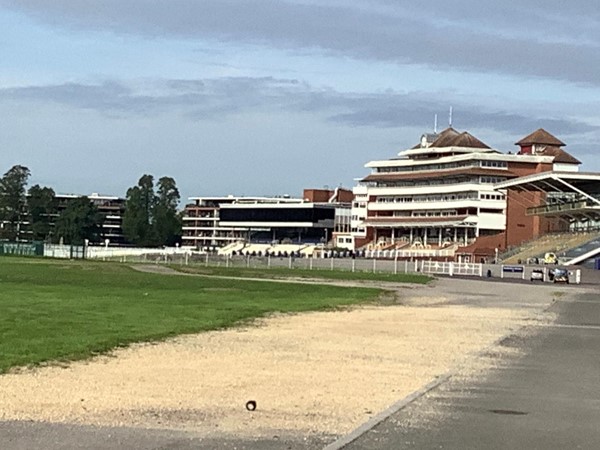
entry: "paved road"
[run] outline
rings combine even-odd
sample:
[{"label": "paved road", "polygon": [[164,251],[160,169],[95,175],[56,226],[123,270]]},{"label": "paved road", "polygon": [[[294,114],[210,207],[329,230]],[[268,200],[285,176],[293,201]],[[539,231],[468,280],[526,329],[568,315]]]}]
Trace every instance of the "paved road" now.
[{"label": "paved road", "polygon": [[343,450],[394,449],[545,449],[600,449],[600,291],[579,296],[575,302],[557,302],[552,309],[559,314],[556,324],[524,338],[507,338],[502,344],[525,352],[524,356],[516,357],[505,366],[493,370],[486,379],[475,383],[449,382],[395,414],[349,445]]}]

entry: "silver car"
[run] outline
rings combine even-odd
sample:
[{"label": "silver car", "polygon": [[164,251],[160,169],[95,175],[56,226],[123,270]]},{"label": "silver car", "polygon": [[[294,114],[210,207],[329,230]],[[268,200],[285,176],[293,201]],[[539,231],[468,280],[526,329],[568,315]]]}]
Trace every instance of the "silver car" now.
[{"label": "silver car", "polygon": [[533,269],[530,277],[530,281],[536,281],[534,280],[544,281],[544,271],[541,269]]}]

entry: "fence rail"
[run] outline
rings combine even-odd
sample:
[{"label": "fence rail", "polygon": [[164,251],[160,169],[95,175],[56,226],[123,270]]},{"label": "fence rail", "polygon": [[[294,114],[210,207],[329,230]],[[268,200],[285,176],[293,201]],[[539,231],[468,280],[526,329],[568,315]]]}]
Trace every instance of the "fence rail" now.
[{"label": "fence rail", "polygon": [[[331,257],[327,255],[320,257],[230,255],[221,255],[213,253],[199,254],[188,249],[176,248],[155,249],[93,247],[47,244],[34,246],[26,243],[0,243],[0,253],[25,256],[42,255],[57,258],[84,258],[110,260],[126,263],[178,264],[183,265],[240,268],[254,268],[259,269],[280,268],[314,270],[330,270],[397,274],[402,273],[418,273],[434,275],[473,277],[494,277],[505,278],[506,273],[511,278],[530,279],[533,271],[540,267],[535,265],[519,265],[517,270],[512,266],[492,264],[445,262],[426,259],[384,259],[361,257]],[[581,270],[568,271],[575,283],[581,283]]]}]

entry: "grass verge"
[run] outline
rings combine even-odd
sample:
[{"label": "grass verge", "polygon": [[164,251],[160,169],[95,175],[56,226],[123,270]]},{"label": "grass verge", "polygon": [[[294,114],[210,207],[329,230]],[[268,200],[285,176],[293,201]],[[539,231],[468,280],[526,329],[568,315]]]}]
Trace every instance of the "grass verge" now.
[{"label": "grass verge", "polygon": [[187,266],[177,265],[171,265],[170,267],[178,271],[185,273],[216,276],[224,276],[242,278],[283,279],[297,278],[306,279],[340,280],[351,281],[378,281],[402,283],[428,284],[433,278],[425,275],[417,274],[406,274],[402,273],[398,274],[377,272],[376,273],[370,272],[317,269],[309,270],[296,268],[292,269],[275,267],[267,268],[258,268],[220,267],[192,265]]},{"label": "grass verge", "polygon": [[1,257],[0,263],[0,374],[13,367],[30,365],[51,361],[65,361],[85,358],[134,342],[158,340],[177,335],[224,328],[274,312],[291,313],[335,308],[374,301],[382,291],[377,289],[293,284],[178,276],[163,276],[135,271],[124,265],[96,262],[58,261],[9,257]]}]

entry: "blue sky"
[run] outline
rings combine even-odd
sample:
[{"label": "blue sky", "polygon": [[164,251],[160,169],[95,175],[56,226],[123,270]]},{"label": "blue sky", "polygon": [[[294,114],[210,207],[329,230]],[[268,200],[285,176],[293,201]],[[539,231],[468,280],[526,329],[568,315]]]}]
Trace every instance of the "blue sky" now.
[{"label": "blue sky", "polygon": [[431,131],[436,113],[440,128],[447,125],[448,108],[452,105],[454,128],[471,132],[492,147],[504,151],[515,150],[514,142],[542,126],[568,144],[565,149],[584,162],[581,170],[600,171],[597,147],[600,136],[600,9],[592,0],[546,1],[542,10],[536,0],[506,3],[472,0],[415,2],[372,0],[351,2],[336,0],[166,0],[97,0],[89,3],[76,0],[0,0],[0,157],[0,170],[5,171],[15,164],[27,165],[32,171],[31,184],[51,185],[58,192],[122,195],[145,173],[175,177],[183,197],[202,195],[299,195],[303,187],[352,186],[355,178],[366,175],[365,162],[389,157],[417,142],[422,133]]}]

